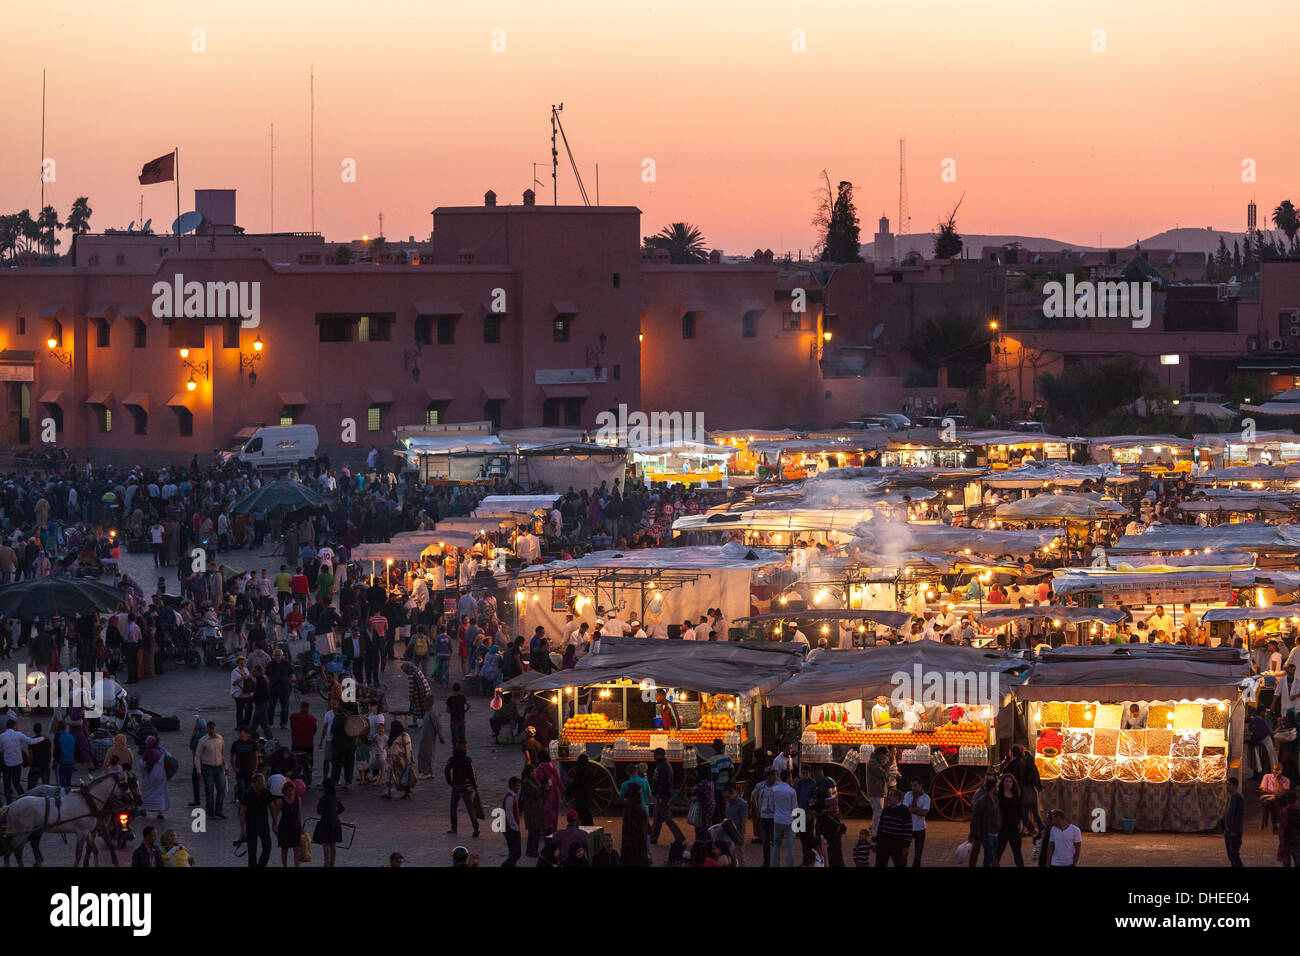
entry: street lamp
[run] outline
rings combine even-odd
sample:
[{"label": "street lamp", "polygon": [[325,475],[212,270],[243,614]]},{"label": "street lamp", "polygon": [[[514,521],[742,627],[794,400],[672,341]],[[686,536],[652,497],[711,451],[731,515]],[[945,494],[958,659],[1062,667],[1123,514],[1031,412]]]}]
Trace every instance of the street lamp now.
[{"label": "street lamp", "polygon": [[241,377],[246,369],[249,373],[249,386],[255,385],[257,378],[257,374],[254,368],[255,364],[262,359],[263,342],[258,334],[253,343],[253,352],[248,354],[241,351],[239,355],[239,373]]},{"label": "street lamp", "polygon": [[58,341],[51,336],[47,341],[50,356],[70,370],[72,360],[70,351],[58,348]]},{"label": "street lamp", "polygon": [[[210,378],[211,365],[209,361],[193,362],[189,361],[190,349],[184,347],[179,349],[180,357],[183,365],[189,369],[191,373],[191,382],[193,382],[193,375],[200,373],[204,374],[205,380]],[[188,389],[193,390],[193,386],[191,384]]]}]

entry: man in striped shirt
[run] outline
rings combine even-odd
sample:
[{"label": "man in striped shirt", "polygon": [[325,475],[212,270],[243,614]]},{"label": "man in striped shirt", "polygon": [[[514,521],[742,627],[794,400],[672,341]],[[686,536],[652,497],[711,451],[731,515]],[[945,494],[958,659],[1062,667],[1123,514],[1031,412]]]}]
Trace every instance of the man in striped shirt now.
[{"label": "man in striped shirt", "polygon": [[912,828],[911,815],[907,808],[903,807],[901,793],[896,789],[890,789],[886,795],[885,802],[876,836],[877,846],[876,867],[885,867],[892,861],[896,867],[906,866],[907,849],[912,837]]}]

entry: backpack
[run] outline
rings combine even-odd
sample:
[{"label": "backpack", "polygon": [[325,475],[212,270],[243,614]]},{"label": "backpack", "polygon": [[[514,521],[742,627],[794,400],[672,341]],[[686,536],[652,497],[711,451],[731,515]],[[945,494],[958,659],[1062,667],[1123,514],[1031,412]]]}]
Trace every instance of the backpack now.
[{"label": "backpack", "polygon": [[429,643],[427,637],[421,633],[416,639],[414,647],[416,656],[426,656],[429,649]]}]

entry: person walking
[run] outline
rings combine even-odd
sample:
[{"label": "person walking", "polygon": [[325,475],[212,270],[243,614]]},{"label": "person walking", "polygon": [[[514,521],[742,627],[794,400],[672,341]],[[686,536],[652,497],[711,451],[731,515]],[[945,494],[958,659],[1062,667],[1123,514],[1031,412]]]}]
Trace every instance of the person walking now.
[{"label": "person walking", "polygon": [[925,793],[922,780],[918,778],[913,778],[908,793],[904,795],[902,804],[909,812],[912,831],[913,854],[911,867],[920,868],[926,837],[926,825],[928,814],[931,808],[931,797]]},{"label": "person walking", "polygon": [[907,846],[914,832],[910,811],[902,805],[902,796],[897,789],[891,789],[886,793],[875,839],[876,855],[875,867],[886,867],[891,863],[896,867],[905,867],[907,859]]},{"label": "person walking", "polygon": [[646,867],[651,865],[649,846],[651,840],[650,820],[642,800],[639,786],[635,785],[629,788],[628,799],[624,802],[621,832],[620,865],[624,867]]},{"label": "person walking", "polygon": [[1240,854],[1244,832],[1244,799],[1240,791],[1239,778],[1231,777],[1227,779],[1228,798],[1223,817],[1225,848],[1230,864],[1234,869],[1243,866]]},{"label": "person walking", "polygon": [[1063,810],[1055,809],[1049,815],[1049,832],[1044,851],[1047,858],[1047,867],[1076,867],[1081,855],[1082,837],[1079,827],[1069,823]]},{"label": "person walking", "polygon": [[878,834],[880,818],[883,811],[887,787],[887,770],[886,761],[889,749],[883,747],[876,747],[868,761],[866,769],[866,796],[872,808],[872,839]]},{"label": "person walking", "polygon": [[771,856],[771,865],[779,868],[781,848],[784,844],[786,851],[787,867],[794,867],[794,847],[793,818],[797,803],[797,793],[790,783],[790,770],[782,770],[779,775],[779,781],[772,790],[773,814],[773,838]]},{"label": "person walking", "polygon": [[769,766],[766,771],[764,781],[755,788],[753,799],[757,807],[759,822],[759,837],[762,843],[763,867],[771,867],[772,847],[775,829],[775,805],[773,792],[779,782],[778,770],[773,766]]},{"label": "person walking", "polygon": [[501,866],[506,867],[515,867],[522,855],[522,846],[519,813],[519,797],[521,786],[520,777],[511,777],[508,781],[507,790],[502,800],[502,807],[504,819],[504,836],[507,847],[507,857]]},{"label": "person walking", "polygon": [[457,683],[452,685],[452,694],[447,698],[446,707],[449,717],[451,739],[453,747],[466,745],[466,719],[467,713],[471,706],[466,697],[461,691],[461,685]]},{"label": "person walking", "polygon": [[450,813],[450,828],[446,831],[448,835],[457,833],[458,825],[457,804],[464,803],[473,827],[473,836],[478,837],[480,833],[478,818],[475,812],[474,798],[477,791],[477,781],[474,767],[464,744],[458,744],[444,769],[444,776],[447,783],[451,788]]},{"label": "person walking", "polygon": [[996,794],[997,783],[992,777],[988,777],[973,802],[970,829],[972,837],[972,853],[977,843],[984,855],[983,867],[989,868],[996,864],[997,839],[1001,826],[1000,812]]},{"label": "person walking", "polygon": [[593,774],[587,753],[583,752],[579,754],[574,766],[570,772],[565,792],[566,799],[572,805],[581,826],[594,826],[592,802],[594,787]]},{"label": "person walking", "polygon": [[1300,867],[1300,809],[1297,805],[1297,797],[1294,790],[1289,790],[1281,798],[1282,807],[1279,816],[1278,839],[1279,837],[1278,856],[1284,867]]},{"label": "person walking", "polygon": [[288,867],[288,856],[292,852],[295,868],[299,867],[301,862],[302,840],[305,833],[303,826],[302,799],[293,780],[285,780],[279,800],[279,817],[276,831],[277,841],[281,851],[282,867]]},{"label": "person walking", "polygon": [[524,765],[522,773],[519,801],[523,811],[524,825],[527,831],[526,857],[537,858],[543,830],[543,807],[546,788],[550,785],[537,777],[534,764]]},{"label": "person walking", "polygon": [[1019,782],[1013,774],[1007,773],[1000,778],[997,793],[997,799],[1000,817],[1000,826],[998,832],[995,853],[995,865],[1001,865],[1001,859],[1004,851],[1009,845],[1016,868],[1025,866],[1021,847],[1021,837],[1023,798]]},{"label": "person walking", "polygon": [[322,847],[322,861],[324,866],[331,868],[335,866],[336,846],[342,839],[340,816],[345,809],[337,797],[335,783],[329,779],[324,779],[321,784],[322,794],[316,808],[318,820],[312,835],[312,841]]},{"label": "person walking", "polygon": [[222,812],[226,786],[226,760],[224,739],[217,732],[215,722],[209,721],[206,725],[206,736],[199,740],[195,748],[195,758],[199,766],[204,787],[206,811],[208,816],[217,819],[225,819]]},{"label": "person walking", "polygon": [[271,833],[275,826],[277,798],[269,791],[264,774],[256,773],[251,777],[251,784],[240,799],[240,839],[248,844],[247,860],[250,867],[263,868],[267,866],[271,851]]},{"label": "person walking", "polygon": [[381,796],[386,799],[391,799],[395,788],[401,791],[401,799],[409,799],[416,784],[417,778],[413,759],[411,737],[400,722],[395,721],[387,744],[388,764],[387,791]]},{"label": "person walking", "polygon": [[653,823],[650,833],[650,844],[657,844],[662,827],[666,825],[673,835],[673,843],[685,843],[685,835],[672,818],[671,800],[674,792],[673,771],[666,758],[666,751],[662,748],[656,748],[654,752],[655,765],[651,779],[651,794],[653,798]]}]

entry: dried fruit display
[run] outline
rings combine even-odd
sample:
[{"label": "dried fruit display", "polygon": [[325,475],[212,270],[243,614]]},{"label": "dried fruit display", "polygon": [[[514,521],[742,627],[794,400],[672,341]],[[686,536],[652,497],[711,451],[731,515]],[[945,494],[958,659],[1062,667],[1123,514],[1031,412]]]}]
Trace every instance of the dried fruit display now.
[{"label": "dried fruit display", "polygon": [[1093,753],[1098,756],[1107,757],[1116,757],[1120,731],[1116,729],[1099,729],[1093,731]]},{"label": "dried fruit display", "polygon": [[1098,704],[1093,727],[1108,729],[1119,729],[1124,708],[1119,704]]},{"label": "dried fruit display", "polygon": [[1069,703],[1068,710],[1067,726],[1071,728],[1090,729],[1094,726],[1095,713],[1096,713],[1094,705],[1087,703]]},{"label": "dried fruit display", "polygon": [[1221,782],[1225,780],[1227,775],[1226,756],[1214,756],[1201,759],[1199,774],[1199,780],[1203,782]]},{"label": "dried fruit display", "polygon": [[1223,730],[1211,729],[1201,731],[1200,738],[1201,746],[1203,751],[1207,748],[1226,748],[1226,735]]},{"label": "dried fruit display", "polygon": [[1094,781],[1105,782],[1112,780],[1115,776],[1117,762],[1115,758],[1094,756],[1089,772],[1089,779]]},{"label": "dried fruit display", "polygon": [[1182,783],[1194,782],[1198,777],[1201,762],[1199,758],[1175,758],[1170,761],[1169,771],[1171,782]]},{"label": "dried fruit display", "polygon": [[1148,709],[1147,716],[1147,728],[1167,728],[1172,729],[1174,706],[1165,704],[1151,704]]},{"label": "dried fruit display", "polygon": [[1140,730],[1124,730],[1120,732],[1117,752],[1118,757],[1145,757],[1147,752],[1146,739],[1146,731]]},{"label": "dried fruit display", "polygon": [[1039,720],[1040,726],[1053,727],[1061,727],[1065,726],[1068,713],[1068,704],[1061,702],[1050,702],[1043,705]]},{"label": "dried fruit display", "polygon": [[1171,751],[1172,756],[1178,758],[1188,758],[1199,757],[1201,750],[1201,735],[1199,730],[1180,733],[1175,737]]},{"label": "dried fruit display", "polygon": [[1146,742],[1148,755],[1169,756],[1174,739],[1174,732],[1168,729],[1161,728],[1157,729],[1147,729],[1146,734]]},{"label": "dried fruit display", "polygon": [[1067,731],[1064,736],[1063,750],[1064,754],[1090,754],[1092,749],[1092,731]]},{"label": "dried fruit display", "polygon": [[1078,781],[1086,778],[1091,767],[1091,758],[1082,754],[1068,754],[1060,756],[1061,777],[1068,781]]},{"label": "dried fruit display", "polygon": [[1225,705],[1222,710],[1219,705],[1207,705],[1202,708],[1201,726],[1206,729],[1225,730],[1228,722],[1228,713]]},{"label": "dried fruit display", "polygon": [[1203,705],[1192,703],[1180,703],[1175,706],[1174,719],[1174,727],[1175,731],[1199,730],[1203,721]]},{"label": "dried fruit display", "polygon": [[1143,777],[1143,762],[1145,758],[1137,757],[1130,758],[1119,758],[1116,762],[1116,779],[1125,782],[1139,782]]},{"label": "dried fruit display", "polygon": [[1063,747],[1063,732],[1057,729],[1040,730],[1037,738],[1036,749],[1038,753],[1045,753],[1051,755],[1059,754]]},{"label": "dried fruit display", "polygon": [[1055,779],[1059,777],[1061,772],[1059,762],[1060,758],[1040,755],[1035,758],[1037,770],[1041,779]]},{"label": "dried fruit display", "polygon": [[1143,761],[1143,779],[1148,782],[1154,782],[1161,783],[1169,781],[1170,775],[1169,758],[1160,756],[1147,756]]}]

